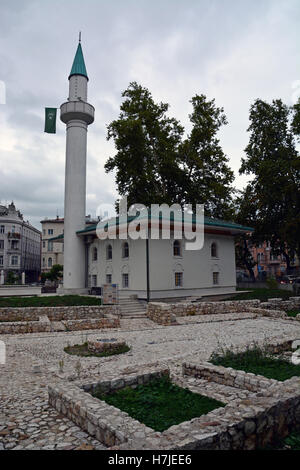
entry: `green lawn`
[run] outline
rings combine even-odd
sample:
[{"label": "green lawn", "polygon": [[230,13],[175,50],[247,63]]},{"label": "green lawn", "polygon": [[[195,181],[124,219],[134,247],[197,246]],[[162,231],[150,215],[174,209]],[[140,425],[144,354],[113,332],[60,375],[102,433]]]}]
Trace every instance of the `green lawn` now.
[{"label": "green lawn", "polygon": [[236,289],[241,293],[233,296],[228,300],[249,300],[258,299],[264,302],[271,298],[280,298],[288,301],[289,297],[293,297],[296,295],[291,291],[287,291],[278,289],[258,288],[253,289],[246,289],[251,292],[243,292],[245,289]]},{"label": "green lawn", "polygon": [[71,355],[75,355],[83,357],[106,357],[114,355],[116,355],[128,352],[130,349],[130,347],[126,345],[125,346],[121,346],[113,351],[107,351],[100,353],[94,353],[89,351],[88,348],[88,343],[86,342],[80,345],[68,346],[64,348],[65,352]]},{"label": "green lawn", "polygon": [[162,378],[158,379],[153,379],[148,385],[140,385],[134,389],[127,387],[111,394],[104,394],[99,391],[95,391],[92,395],[126,412],[133,418],[157,431],[161,432],[172,426],[199,416],[206,414],[214,409],[225,406],[225,404],[209,398],[200,395],[179,387],[171,382],[169,378]]},{"label": "green lawn", "polygon": [[286,380],[294,376],[300,376],[300,365],[295,365],[284,359],[280,358],[276,359],[269,356],[261,349],[257,348],[249,349],[243,352],[239,352],[239,353],[228,350],[221,353],[215,353],[211,356],[210,360],[214,365],[218,365],[226,367],[230,367],[237,370],[241,370],[263,376],[267,378],[282,381]]},{"label": "green lawn", "polygon": [[70,295],[66,295],[64,296],[46,296],[38,297],[40,296],[30,297],[14,297],[0,298],[0,307],[40,307],[73,306],[96,305],[100,305],[102,300],[97,298],[88,296]]}]

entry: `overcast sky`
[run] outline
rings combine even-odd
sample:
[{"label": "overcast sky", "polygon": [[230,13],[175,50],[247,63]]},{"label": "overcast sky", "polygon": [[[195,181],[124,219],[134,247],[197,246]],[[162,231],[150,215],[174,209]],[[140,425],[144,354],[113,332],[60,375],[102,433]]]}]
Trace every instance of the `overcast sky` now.
[{"label": "overcast sky", "polygon": [[82,45],[89,78],[89,102],[96,107],[96,118],[88,133],[87,212],[95,216],[97,205],[113,203],[117,196],[113,175],[104,174],[104,165],[108,157],[115,153],[113,142],[106,142],[106,126],[118,116],[122,91],[134,80],[150,89],[155,100],[168,102],[170,106],[169,114],[179,119],[189,133],[190,98],[203,92],[210,99],[215,98],[218,106],[224,107],[229,123],[220,134],[221,143],[236,175],[235,185],[242,189],[248,178],[237,175],[241,158],[248,141],[247,127],[250,106],[257,97],[268,101],[281,97],[288,105],[292,104],[300,89],[300,37],[299,33],[300,7],[299,0],[41,0],[0,0],[0,100],[1,102],[1,80],[6,85],[6,104],[0,104],[0,199],[2,203],[13,200],[26,218],[39,228],[39,222],[43,217],[63,216],[65,148],[65,125],[57,119],[57,135],[43,133],[45,107],[58,107],[66,100],[68,93],[68,77],[77,47],[78,31],[82,30]]}]

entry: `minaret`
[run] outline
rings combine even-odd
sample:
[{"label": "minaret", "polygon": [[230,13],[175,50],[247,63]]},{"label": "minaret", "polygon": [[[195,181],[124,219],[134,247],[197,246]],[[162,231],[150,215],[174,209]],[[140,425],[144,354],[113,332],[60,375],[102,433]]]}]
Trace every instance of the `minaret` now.
[{"label": "minaret", "polygon": [[85,228],[86,202],[86,163],[87,141],[87,129],[89,124],[93,123],[94,119],[94,107],[87,103],[87,92],[88,78],[81,46],[81,40],[79,37],[79,42],[77,50],[69,77],[69,95],[68,102],[61,105],[61,119],[66,125],[66,151],[65,184],[64,223],[64,290],[74,291],[78,292],[86,287],[85,272],[85,248],[84,241],[76,235],[77,231]]}]

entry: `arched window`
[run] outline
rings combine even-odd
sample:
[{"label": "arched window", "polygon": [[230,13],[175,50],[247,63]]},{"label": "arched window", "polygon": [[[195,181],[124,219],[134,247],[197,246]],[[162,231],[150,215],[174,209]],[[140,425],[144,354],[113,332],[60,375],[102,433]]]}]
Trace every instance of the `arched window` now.
[{"label": "arched window", "polygon": [[93,261],[97,261],[98,257],[98,251],[96,247],[94,247],[93,250]]},{"label": "arched window", "polygon": [[122,257],[124,258],[128,258],[129,256],[129,246],[128,242],[124,242],[123,246],[122,247]]},{"label": "arched window", "polygon": [[112,247],[109,243],[109,245],[107,245],[106,252],[106,258],[107,260],[111,260],[112,258]]},{"label": "arched window", "polygon": [[175,240],[173,244],[173,255],[176,256],[181,256],[181,242],[179,240]]},{"label": "arched window", "polygon": [[214,241],[211,245],[211,257],[216,258],[218,257],[218,254],[217,245]]}]

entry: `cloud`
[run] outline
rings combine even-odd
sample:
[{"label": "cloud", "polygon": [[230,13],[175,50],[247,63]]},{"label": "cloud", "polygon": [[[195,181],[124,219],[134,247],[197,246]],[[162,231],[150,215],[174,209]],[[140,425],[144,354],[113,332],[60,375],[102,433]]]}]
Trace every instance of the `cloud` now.
[{"label": "cloud", "polygon": [[[95,214],[99,203],[111,204],[117,196],[113,175],[104,173],[105,160],[115,152],[113,143],[106,140],[106,126],[118,116],[122,92],[133,79],[149,88],[156,100],[170,103],[170,114],[179,119],[189,133],[190,127],[188,115],[191,111],[190,98],[197,93],[205,93],[210,99],[215,98],[217,105],[224,107],[229,123],[220,134],[221,143],[236,174],[248,140],[247,129],[250,104],[258,97],[268,100],[280,97],[288,104],[292,104],[293,84],[300,76],[298,23],[300,14],[298,0],[188,0],[166,0],[159,2],[144,0],[115,0],[111,3],[104,0],[72,1],[72,9],[69,2],[58,0],[15,0],[11,2],[0,0],[0,80],[5,81],[7,92],[7,105],[0,105],[0,200],[14,200],[21,211],[37,226],[42,218],[55,216],[57,211],[62,216],[64,197],[65,126],[58,121],[56,135],[43,134],[45,106],[58,107],[66,100],[68,92],[68,78],[77,45],[78,32],[82,30],[82,42],[89,78],[89,101],[96,107],[96,118],[88,133],[87,204],[87,213]],[[246,178],[237,176],[236,183],[240,189],[246,182]]]}]

